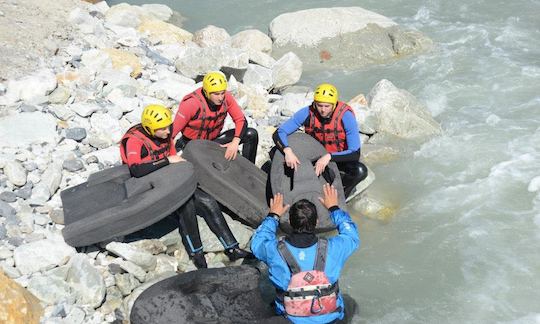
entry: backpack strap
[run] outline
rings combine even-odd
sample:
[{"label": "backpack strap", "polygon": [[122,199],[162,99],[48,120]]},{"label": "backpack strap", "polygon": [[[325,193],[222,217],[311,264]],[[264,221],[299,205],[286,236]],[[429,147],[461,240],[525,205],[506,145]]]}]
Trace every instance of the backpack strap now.
[{"label": "backpack strap", "polygon": [[328,240],[324,238],[320,238],[318,241],[317,245],[317,251],[315,264],[314,269],[319,271],[324,272],[326,263],[327,253]]},{"label": "backpack strap", "polygon": [[278,250],[281,255],[289,267],[292,274],[295,274],[301,272],[301,269],[294,257],[290,251],[287,247],[283,239],[283,238],[279,240],[278,245]]}]

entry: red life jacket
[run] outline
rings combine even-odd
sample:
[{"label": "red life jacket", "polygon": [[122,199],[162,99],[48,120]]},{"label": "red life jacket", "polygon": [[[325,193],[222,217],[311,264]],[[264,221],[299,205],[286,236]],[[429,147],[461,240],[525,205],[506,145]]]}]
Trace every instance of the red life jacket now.
[{"label": "red life jacket", "polygon": [[295,259],[282,238],[278,244],[278,250],[291,270],[291,278],[286,292],[278,292],[278,296],[282,301],[287,315],[304,317],[322,315],[334,312],[338,310],[337,302],[339,289],[338,282],[331,284],[328,278],[324,272],[327,250],[328,241],[325,239],[319,239],[317,245],[317,251],[315,264],[313,270],[306,271],[302,271]]},{"label": "red life jacket", "polygon": [[158,145],[150,138],[148,136],[143,129],[141,123],[130,128],[122,138],[120,148],[121,157],[124,164],[127,164],[126,146],[129,139],[135,139],[143,142],[143,145],[146,149],[149,154],[145,156],[141,156],[141,162],[147,162],[162,159],[170,155],[171,148],[173,144],[171,139],[162,143]]},{"label": "red life jacket", "polygon": [[228,108],[225,99],[217,111],[212,111],[209,107],[201,88],[200,88],[189,94],[183,98],[182,102],[192,98],[198,100],[200,104],[200,109],[199,110],[192,120],[189,121],[182,133],[182,135],[190,139],[206,139],[213,140],[218,137],[223,128]]},{"label": "red life jacket", "polygon": [[320,119],[316,116],[319,115],[314,104],[309,107],[309,115],[307,123],[305,126],[305,132],[319,141],[326,149],[330,153],[340,152],[347,150],[346,133],[342,121],[343,114],[347,111],[351,111],[354,115],[352,108],[346,104],[340,101],[339,100],[332,114],[331,120],[326,123],[322,123]]}]

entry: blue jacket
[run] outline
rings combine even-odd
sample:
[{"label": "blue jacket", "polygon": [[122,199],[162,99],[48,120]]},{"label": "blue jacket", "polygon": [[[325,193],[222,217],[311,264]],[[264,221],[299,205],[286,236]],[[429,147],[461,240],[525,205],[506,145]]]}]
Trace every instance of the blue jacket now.
[{"label": "blue jacket", "polygon": [[[361,143],[359,133],[359,127],[352,112],[346,111],[342,117],[342,121],[346,134],[347,145],[348,149],[344,151],[332,153],[333,158],[338,156],[347,155],[359,151],[361,147]],[[289,120],[288,120],[279,127],[277,131],[280,140],[284,148],[288,146],[287,136],[295,132],[306,123],[309,117],[309,106],[299,109]]]},{"label": "blue jacket", "polygon": [[[347,259],[360,245],[360,240],[356,225],[351,219],[348,213],[334,206],[329,215],[337,227],[339,234],[328,239],[328,246],[325,273],[332,284],[339,279],[340,273]],[[276,288],[286,291],[291,277],[290,269],[278,251],[276,232],[278,225],[278,221],[272,217],[266,217],[253,235],[251,243],[251,250],[257,258],[268,265],[270,279]],[[304,272],[313,269],[316,257],[317,244],[304,248],[297,248],[286,242],[287,246]],[[342,311],[318,316],[304,317],[287,316],[294,323],[327,323],[337,319],[344,319],[344,303],[340,293],[337,301]],[[276,312],[280,315],[285,315],[283,303],[276,299]]]}]

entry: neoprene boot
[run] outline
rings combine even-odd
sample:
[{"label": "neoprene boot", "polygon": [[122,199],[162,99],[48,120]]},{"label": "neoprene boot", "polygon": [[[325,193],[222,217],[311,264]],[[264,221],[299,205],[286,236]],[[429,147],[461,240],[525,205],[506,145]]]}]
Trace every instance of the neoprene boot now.
[{"label": "neoprene boot", "polygon": [[201,251],[189,257],[191,258],[193,263],[196,267],[198,269],[207,268],[207,265],[205,257],[203,252]]},{"label": "neoprene boot", "polygon": [[243,258],[251,259],[255,257],[253,255],[251,252],[241,249],[237,246],[234,247],[229,249],[227,249],[224,251],[230,261],[234,261]]}]

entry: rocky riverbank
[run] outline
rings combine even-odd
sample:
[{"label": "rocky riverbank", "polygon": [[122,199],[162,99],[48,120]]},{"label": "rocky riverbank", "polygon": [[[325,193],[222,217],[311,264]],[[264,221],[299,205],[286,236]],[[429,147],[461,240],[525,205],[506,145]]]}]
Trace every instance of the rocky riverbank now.
[{"label": "rocky riverbank", "polygon": [[[8,277],[37,297],[24,299],[39,313],[38,300],[44,310],[40,320],[46,323],[87,323],[118,322],[128,318],[130,306],[141,291],[152,283],[180,272],[194,270],[175,230],[163,237],[130,243],[108,242],[78,252],[64,242],[61,233],[63,221],[60,191],[85,181],[90,174],[119,163],[118,141],[127,129],[139,120],[143,107],[153,102],[176,108],[180,99],[199,86],[200,76],[208,71],[221,69],[229,78],[230,89],[243,107],[250,126],[259,130],[260,142],[257,166],[265,162],[272,144],[271,135],[279,124],[313,99],[312,89],[294,86],[301,77],[303,69],[319,63],[309,58],[318,55],[319,41],[282,51],[289,45],[278,36],[281,24],[290,24],[279,16],[272,24],[272,38],[258,30],[246,30],[232,36],[222,28],[211,26],[192,32],[168,22],[179,14],[162,5],[133,6],[122,4],[110,8],[104,1],[94,5],[83,2],[63,0],[47,5],[32,1],[7,1],[0,4],[0,32],[2,67],[0,78],[0,267]],[[369,167],[399,156],[403,142],[417,142],[438,134],[441,129],[419,101],[405,90],[396,88],[389,80],[380,80],[366,96],[360,94],[349,101],[361,126],[364,160]],[[426,37],[398,29],[396,23],[377,25],[381,18],[363,10],[350,10],[358,15],[353,20],[363,19],[364,25],[328,34],[322,42],[332,42],[339,38],[372,35],[378,39],[388,36],[390,51],[377,42],[377,48],[364,46],[359,54],[375,59],[363,63],[371,64],[399,58],[396,44],[403,44],[402,53],[413,54],[425,49]],[[217,239],[201,221],[201,234],[210,267],[221,267],[229,264]],[[370,197],[368,190],[354,203],[354,208],[374,218],[388,208]],[[247,246],[252,230],[226,216],[242,248]],[[372,171],[364,183],[364,190],[375,178]],[[340,59],[329,56],[322,61],[340,63]],[[324,12],[303,12],[299,15],[328,14]],[[22,27],[7,33],[14,24]],[[398,32],[410,38],[396,38]],[[225,127],[234,127],[230,119]]]}]

